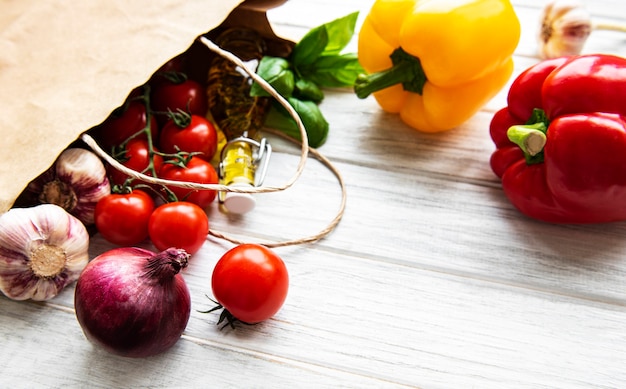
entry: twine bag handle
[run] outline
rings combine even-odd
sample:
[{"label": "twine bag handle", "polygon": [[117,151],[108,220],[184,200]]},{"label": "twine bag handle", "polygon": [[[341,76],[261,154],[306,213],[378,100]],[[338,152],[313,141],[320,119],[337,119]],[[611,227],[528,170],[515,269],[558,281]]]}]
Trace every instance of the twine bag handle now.
[{"label": "twine bag handle", "polygon": [[[337,225],[341,219],[345,210],[346,201],[347,197],[345,183],[340,173],[329,160],[316,150],[309,146],[306,129],[298,114],[285,98],[280,95],[272,86],[243,63],[237,56],[221,48],[203,35],[199,40],[210,50],[234,63],[242,69],[256,82],[282,105],[297,124],[302,140],[298,141],[279,132],[269,130],[273,134],[278,135],[293,142],[300,143],[301,149],[300,159],[295,172],[282,186],[262,186],[246,188],[238,187],[231,187],[221,184],[204,184],[155,178],[125,167],[103,150],[91,136],[85,133],[81,135],[81,139],[97,154],[113,167],[129,176],[151,184],[174,186],[196,190],[208,190],[225,191],[239,193],[266,193],[282,191],[292,186],[300,177],[304,169],[309,154],[314,156],[336,176],[341,189],[341,201],[336,215],[327,226],[315,234],[297,239],[275,242],[257,242],[269,248],[309,243],[319,240],[329,234]],[[211,229],[208,235],[238,244],[247,243]]]}]

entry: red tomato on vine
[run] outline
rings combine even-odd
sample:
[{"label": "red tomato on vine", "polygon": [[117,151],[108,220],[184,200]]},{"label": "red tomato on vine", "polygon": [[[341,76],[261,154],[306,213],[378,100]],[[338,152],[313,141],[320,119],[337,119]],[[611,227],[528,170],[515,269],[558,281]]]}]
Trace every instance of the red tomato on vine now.
[{"label": "red tomato on vine", "polygon": [[140,190],[134,190],[130,193],[122,194],[111,194],[103,198],[96,204],[95,213],[95,225],[99,232],[107,241],[120,246],[129,246],[138,244],[148,237],[148,224],[155,207],[153,199],[146,193]]},{"label": "red tomato on vine", "polygon": [[[169,75],[173,73],[184,73],[186,78],[186,71],[185,71],[187,60],[187,56],[184,54],[180,54],[164,63],[152,76],[149,81],[150,87],[154,90],[158,89],[161,83],[171,83],[172,81]],[[182,81],[185,78],[181,78]]]},{"label": "red tomato on vine", "polygon": [[[146,127],[147,123],[147,116],[146,107],[142,100],[133,100],[115,110],[98,128],[95,135],[100,145],[107,149],[115,146],[119,146],[132,136]],[[159,129],[155,117],[151,115],[150,126],[151,135],[153,139],[158,139],[158,133]],[[136,138],[147,140],[147,135],[143,134]]]},{"label": "red tomato on vine", "polygon": [[181,114],[167,121],[162,129],[159,141],[159,147],[162,152],[172,154],[178,151],[182,151],[190,153],[198,153],[197,156],[210,162],[217,150],[218,139],[217,132],[213,124],[205,118],[197,115],[187,115]]},{"label": "red tomato on vine", "polygon": [[208,107],[206,91],[201,84],[188,78],[184,73],[170,72],[166,72],[161,76],[155,75],[155,78],[159,77],[158,81],[152,80],[151,105],[152,111],[157,115],[159,123],[162,125],[167,121],[167,112],[176,112],[180,111],[204,117],[207,113]]},{"label": "red tomato on vine", "polygon": [[[147,171],[150,161],[148,143],[146,139],[133,139],[127,143],[124,149],[120,150],[116,158],[122,165],[138,172],[142,172],[149,176],[153,175],[151,171]],[[117,169],[109,165],[108,170],[110,180],[113,185],[122,185],[129,176]],[[153,165],[156,173],[158,174],[163,164],[163,158],[157,154],[153,154]],[[158,151],[156,147],[154,151]]]},{"label": "red tomato on vine", "polygon": [[161,251],[171,247],[180,248],[185,250],[190,254],[196,253],[203,245],[207,237],[209,230],[209,224],[208,217],[202,208],[196,205],[188,202],[178,201],[164,204],[156,208],[152,214],[149,221],[148,228],[149,237],[156,248]]},{"label": "red tomato on vine", "polygon": [[[164,163],[159,172],[159,177],[164,179],[205,184],[217,184],[219,180],[218,175],[214,167],[208,162],[196,156],[192,156],[187,162],[184,167],[174,164],[168,163]],[[167,188],[173,192],[178,200],[186,201],[197,205],[202,208],[206,208],[213,202],[216,197],[216,190],[205,190],[189,189],[171,185]]]}]

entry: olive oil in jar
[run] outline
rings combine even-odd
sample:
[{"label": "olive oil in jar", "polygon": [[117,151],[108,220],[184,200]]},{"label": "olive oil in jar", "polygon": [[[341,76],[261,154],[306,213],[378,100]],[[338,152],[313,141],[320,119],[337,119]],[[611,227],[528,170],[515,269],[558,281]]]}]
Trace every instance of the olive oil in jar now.
[{"label": "olive oil in jar", "polygon": [[[263,138],[261,142],[257,141],[258,131],[263,125],[270,102],[269,98],[249,96],[253,80],[249,75],[230,60],[217,56],[213,60],[209,69],[207,93],[210,115],[223,133],[227,142],[222,151],[219,169],[220,183],[232,187],[250,188],[258,185],[262,178],[256,176],[258,164],[263,163],[265,167],[271,149]],[[233,28],[221,32],[214,41],[217,45],[239,57],[252,70],[256,70],[266,48],[263,39],[256,31],[240,28]],[[255,207],[255,200],[250,194],[225,191],[218,193],[218,199],[230,213],[246,213]]]},{"label": "olive oil in jar", "polygon": [[251,145],[242,141],[235,140],[227,144],[227,148],[223,154],[221,175],[223,176],[223,185],[247,185],[251,186],[255,185],[255,162],[253,158],[253,151]]}]

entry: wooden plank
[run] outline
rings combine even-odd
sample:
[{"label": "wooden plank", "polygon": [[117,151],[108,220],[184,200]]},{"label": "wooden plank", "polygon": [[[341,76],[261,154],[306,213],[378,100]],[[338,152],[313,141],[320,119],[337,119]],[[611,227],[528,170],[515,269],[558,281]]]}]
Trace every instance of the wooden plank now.
[{"label": "wooden plank", "polygon": [[[531,220],[522,216],[504,197],[500,188],[411,170],[389,170],[382,172],[370,167],[358,167],[338,164],[348,183],[349,200],[344,219],[330,236],[317,244],[326,250],[344,252],[410,266],[422,267],[507,284],[525,285],[532,289],[549,289],[590,299],[605,299],[625,304],[626,295],[623,287],[626,265],[623,255],[626,243],[617,238],[624,235],[625,223],[582,226],[558,226]],[[338,203],[338,190],[333,190],[333,178],[320,167],[313,173],[308,171],[299,183],[299,187],[281,194],[266,195],[259,199],[258,208],[242,224],[232,223],[215,213],[213,228],[247,236],[250,240],[267,239],[269,235],[291,238],[314,232],[330,219]],[[263,227],[271,224],[271,231]]]},{"label": "wooden plank", "polygon": [[310,387],[320,387],[331,381],[340,386],[357,385],[361,387],[396,387],[388,382],[327,367],[322,364],[312,365],[261,352],[257,352],[237,344],[229,345],[223,342],[185,336],[170,350],[155,357],[134,359],[114,356],[92,345],[85,339],[72,311],[44,304],[12,302],[2,297],[0,301],[0,310],[5,313],[0,321],[0,331],[3,335],[2,348],[0,352],[0,388],[15,388],[85,387],[94,388],[153,388],[228,387],[234,386],[260,387],[292,386],[304,382]]},{"label": "wooden plank", "polygon": [[[206,382],[211,371],[220,371],[220,377],[211,377],[212,382],[225,384],[235,377],[236,383],[257,382],[259,387],[272,386],[272,373],[279,382],[302,382],[303,373],[312,387],[338,377],[340,386],[342,377],[349,386],[362,384],[380,386],[388,382],[419,387],[455,387],[469,385],[485,388],[510,387],[619,387],[626,379],[622,366],[626,356],[626,341],[621,330],[626,311],[623,307],[489,282],[372,259],[337,254],[324,249],[280,249],[290,268],[292,284],[286,305],[273,319],[259,325],[220,331],[216,326],[217,314],[208,315],[195,312],[211,306],[200,293],[206,290],[197,284],[207,280],[197,268],[186,276],[194,296],[194,311],[184,339],[172,350],[160,356],[136,361],[114,357],[92,347],[83,337],[67,309],[0,300],[3,310],[13,312],[3,320],[1,331],[8,335],[4,343],[8,365],[3,365],[3,380],[15,379],[12,367],[21,364],[40,367],[29,375],[34,386],[52,378],[71,384],[85,377],[96,386],[191,386]],[[48,351],[32,360],[29,350],[39,347]],[[59,355],[72,355],[66,359],[51,356],[53,350]],[[243,375],[236,371],[248,367]]]}]

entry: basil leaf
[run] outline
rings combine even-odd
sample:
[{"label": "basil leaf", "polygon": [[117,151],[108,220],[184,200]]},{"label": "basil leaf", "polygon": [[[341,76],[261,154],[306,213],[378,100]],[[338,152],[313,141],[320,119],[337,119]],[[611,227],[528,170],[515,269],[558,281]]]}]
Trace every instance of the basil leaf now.
[{"label": "basil leaf", "polygon": [[327,55],[338,55],[348,44],[351,40],[354,34],[359,12],[353,13],[321,25],[310,30],[295,46],[292,51],[291,58],[296,68],[313,64],[320,56]]},{"label": "basil leaf", "polygon": [[311,81],[300,77],[299,76],[296,80],[294,92],[294,96],[301,100],[310,100],[318,103],[322,101],[324,96],[323,92],[318,86],[318,85]]},{"label": "basil leaf", "polygon": [[348,54],[328,56],[322,56],[309,68],[301,69],[302,76],[322,87],[349,87],[353,86],[356,79],[359,74],[364,73],[364,70],[360,64],[356,53],[348,53]]},{"label": "basil leaf", "polygon": [[323,25],[328,33],[328,43],[322,55],[338,55],[348,44],[351,40],[354,34],[356,23],[358,18],[359,12],[355,12],[327,23]]},{"label": "basil leaf", "polygon": [[297,68],[304,65],[309,65],[315,62],[324,51],[328,43],[328,33],[324,25],[311,29],[294,47],[291,54],[291,59],[295,67]]},{"label": "basil leaf", "polygon": [[[309,145],[316,148],[322,145],[328,136],[329,126],[317,104],[324,98],[322,87],[352,87],[358,75],[365,72],[358,62],[357,54],[340,54],[353,37],[358,16],[358,11],[311,29],[294,47],[288,59],[268,58],[264,56],[256,72],[274,87],[282,96],[287,97],[289,102],[299,115],[307,131]],[[281,131],[297,139],[302,138],[296,122],[280,104],[275,101],[265,119],[265,125]],[[269,94],[255,82],[250,93],[254,96],[265,96]]]},{"label": "basil leaf", "polygon": [[[292,95],[295,85],[294,75],[290,68],[290,64],[285,58],[265,56],[261,60],[257,69],[257,74],[271,85],[279,93],[284,97],[287,97]],[[252,96],[270,96],[270,94],[262,88],[256,81],[251,87],[250,94]]]},{"label": "basil leaf", "polygon": [[[325,143],[329,130],[329,125],[323,116],[317,105],[311,101],[304,101],[293,98],[287,99],[291,105],[296,111],[300,117],[307,132],[307,138],[310,147],[317,148]],[[279,103],[274,103],[270,109],[266,117],[264,124],[265,126],[276,129],[296,139],[301,140],[301,135],[298,127],[295,121]]]}]

